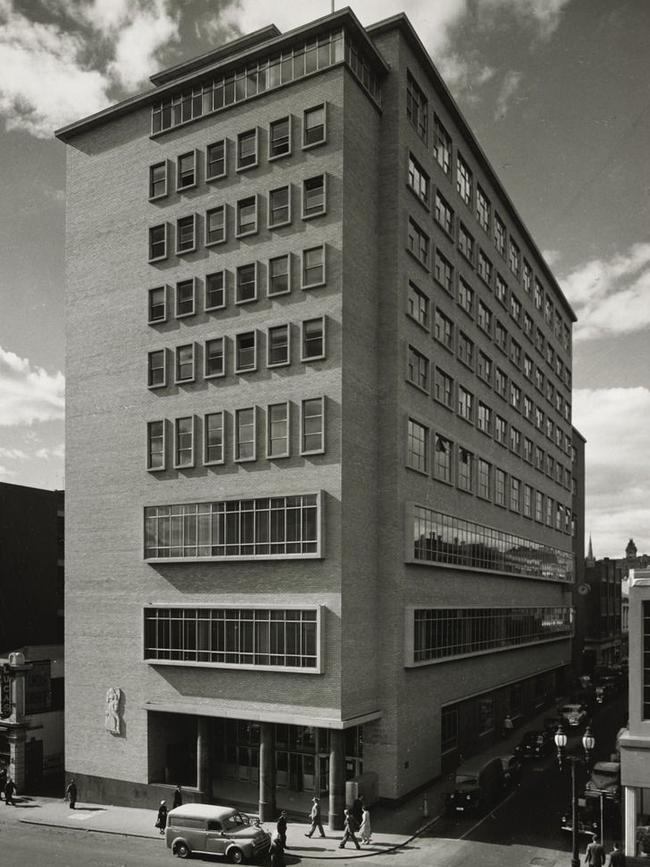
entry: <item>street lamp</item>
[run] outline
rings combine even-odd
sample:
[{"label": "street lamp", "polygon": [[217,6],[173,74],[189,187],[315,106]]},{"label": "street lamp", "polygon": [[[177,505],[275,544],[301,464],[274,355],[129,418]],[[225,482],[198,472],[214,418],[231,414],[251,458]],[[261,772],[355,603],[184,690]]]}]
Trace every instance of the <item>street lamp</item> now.
[{"label": "street lamp", "polygon": [[582,739],[582,743],[584,751],[584,759],[577,755],[568,755],[564,753],[568,739],[561,725],[557,729],[554,739],[557,748],[558,762],[561,770],[564,758],[571,763],[572,779],[571,791],[572,795],[572,850],[571,867],[580,867],[578,843],[577,824],[576,764],[584,763],[588,767],[591,752],[593,751],[596,741],[588,725]]}]

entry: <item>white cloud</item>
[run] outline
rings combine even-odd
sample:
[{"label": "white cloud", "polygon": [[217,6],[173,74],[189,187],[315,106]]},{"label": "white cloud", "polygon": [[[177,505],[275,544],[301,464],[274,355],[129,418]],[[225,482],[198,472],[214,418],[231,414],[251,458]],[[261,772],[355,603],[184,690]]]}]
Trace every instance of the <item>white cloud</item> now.
[{"label": "white cloud", "polygon": [[129,19],[116,36],[115,51],[115,59],[109,65],[108,70],[126,89],[134,89],[157,68],[156,53],[163,47],[178,39],[178,16],[173,16],[166,11],[164,0],[156,0],[149,8],[145,8]]},{"label": "white cloud", "polygon": [[63,458],[65,453],[64,444],[62,443],[52,448],[43,447],[37,450],[33,455],[37,458],[47,460]]},{"label": "white cloud", "polygon": [[53,375],[48,374],[45,370],[39,367],[33,367],[27,359],[23,359],[13,353],[0,348],[0,426],[30,425],[34,422],[62,419],[64,414],[64,376],[60,371]]},{"label": "white cloud", "polygon": [[560,261],[562,257],[562,253],[556,249],[546,249],[542,251],[543,257],[549,266],[552,267]]},{"label": "white cloud", "polygon": [[17,473],[1,465],[0,466],[0,477],[12,477],[17,475]]},{"label": "white cloud", "polygon": [[584,340],[631,332],[643,329],[650,325],[650,243],[635,243],[625,254],[617,254],[608,260],[594,259],[578,267],[561,280],[563,290],[574,307],[579,318],[574,332],[576,340]]},{"label": "white cloud", "polygon": [[478,0],[480,13],[491,15],[498,13],[504,13],[510,17],[514,16],[524,23],[534,28],[535,34],[544,39],[549,38],[559,25],[565,7],[569,4],[572,0]]},{"label": "white cloud", "polygon": [[494,117],[495,120],[502,120],[506,115],[510,104],[519,87],[522,76],[521,72],[513,70],[508,70],[504,76],[497,99]]},{"label": "white cloud", "polygon": [[573,395],[573,423],[586,438],[586,533],[591,533],[596,556],[623,556],[624,547],[631,536],[635,539],[641,552],[650,551],[650,503],[647,496],[650,486],[650,463],[646,460],[650,449],[650,388],[636,387],[604,389],[577,389]]},{"label": "white cloud", "polygon": [[0,458],[4,459],[15,460],[23,460],[28,459],[28,455],[23,451],[19,449],[11,448],[0,447]]}]

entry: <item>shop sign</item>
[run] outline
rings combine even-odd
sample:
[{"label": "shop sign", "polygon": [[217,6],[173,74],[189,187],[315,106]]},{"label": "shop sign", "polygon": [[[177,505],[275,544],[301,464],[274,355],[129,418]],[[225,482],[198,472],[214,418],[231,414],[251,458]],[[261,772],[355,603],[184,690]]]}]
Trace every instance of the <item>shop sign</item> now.
[{"label": "shop sign", "polygon": [[0,718],[5,719],[11,716],[12,709],[11,692],[11,678],[8,666],[3,664],[0,674]]}]

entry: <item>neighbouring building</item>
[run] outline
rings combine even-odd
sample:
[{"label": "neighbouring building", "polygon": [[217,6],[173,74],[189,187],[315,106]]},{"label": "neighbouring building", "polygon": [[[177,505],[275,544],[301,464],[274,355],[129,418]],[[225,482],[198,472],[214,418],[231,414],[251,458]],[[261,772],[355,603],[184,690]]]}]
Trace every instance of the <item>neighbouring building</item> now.
[{"label": "neighbouring building", "polygon": [[63,771],[63,717],[64,559],[64,493],[4,483],[0,483],[0,764],[6,767],[21,791],[37,788],[43,774]]},{"label": "neighbouring building", "polygon": [[329,793],[329,824],[340,825],[346,779],[376,785],[381,798],[399,799],[495,739],[506,714],[521,720],[563,692],[571,660],[573,581],[571,375],[573,310],[407,18],[401,14],[364,29],[348,8],[289,32],[270,26],[153,76],[153,89],[57,131],[67,146],[67,387],[66,764],[89,798],[152,804],[177,782],[195,799],[258,799],[265,818],[286,795]]},{"label": "neighbouring building", "polygon": [[575,580],[573,596],[574,616],[574,633],[572,647],[573,673],[580,676],[583,672],[585,636],[588,606],[587,596],[589,589],[585,582],[585,473],[585,452],[586,440],[574,426],[572,432],[573,447],[572,452],[572,497],[573,549],[575,560]]}]

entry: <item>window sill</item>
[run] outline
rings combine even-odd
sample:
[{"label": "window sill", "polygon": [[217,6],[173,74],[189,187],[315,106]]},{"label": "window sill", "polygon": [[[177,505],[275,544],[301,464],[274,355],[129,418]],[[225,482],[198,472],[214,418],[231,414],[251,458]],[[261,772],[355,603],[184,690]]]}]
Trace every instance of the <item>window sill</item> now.
[{"label": "window sill", "polygon": [[326,208],[317,212],[312,213],[308,214],[302,213],[301,218],[304,221],[308,221],[317,217],[324,216],[326,213]]},{"label": "window sill", "polygon": [[268,291],[266,292],[267,298],[272,298],[285,295],[290,294],[291,288],[289,288],[274,292]]},{"label": "window sill", "polygon": [[406,310],[406,315],[408,319],[414,323],[421,329],[427,333],[430,333],[430,329],[429,326],[424,324],[419,321]]},{"label": "window sill", "polygon": [[306,151],[320,146],[326,143],[326,137],[317,141],[306,144],[302,143],[301,150]]},{"label": "window sill", "polygon": [[166,380],[165,382],[156,384],[148,384],[148,386],[147,386],[149,390],[154,390],[164,388],[168,387],[167,386]]},{"label": "window sill", "polygon": [[290,366],[291,361],[288,358],[286,361],[278,362],[271,362],[267,361],[266,367],[269,369],[273,369],[278,368]]},{"label": "window sill", "polygon": [[194,375],[192,378],[182,379],[175,379],[174,381],[174,385],[182,386],[183,385],[192,384],[196,382],[196,378]]},{"label": "window sill", "polygon": [[272,461],[285,459],[291,456],[289,452],[284,453],[275,455],[273,454],[266,454],[266,460]]},{"label": "window sill", "polygon": [[425,388],[417,384],[406,378],[405,381],[409,385],[429,397],[429,391]]},{"label": "window sill", "polygon": [[[301,284],[301,289],[304,290],[322,287],[326,285],[326,281],[324,280],[319,282],[306,284]],[[282,293],[285,294],[287,293]]]},{"label": "window sill", "polygon": [[305,451],[302,450],[298,453],[302,456],[313,456],[325,454],[325,448],[320,449]]},{"label": "window sill", "polygon": [[205,459],[203,462],[203,466],[221,466],[225,464],[225,458],[220,460],[206,461]]},{"label": "window sill", "polygon": [[414,253],[410,250],[408,246],[405,248],[408,255],[424,270],[428,273],[430,273],[430,268],[428,262],[424,262]]},{"label": "window sill", "polygon": [[198,185],[199,184],[195,181],[194,183],[176,187],[176,193],[181,193],[191,189],[196,189]]},{"label": "window sill", "polygon": [[187,318],[187,317],[195,315],[195,310],[193,309],[192,311],[184,313],[176,313],[176,319],[180,319]]},{"label": "window sill", "polygon": [[291,148],[287,151],[279,154],[273,155],[269,155],[267,159],[268,162],[273,162],[285,158],[290,157],[292,154]]},{"label": "window sill", "polygon": [[196,244],[190,248],[185,248],[181,249],[177,248],[175,252],[177,256],[182,256],[187,255],[193,253],[197,251],[197,246]]},{"label": "window sill", "polygon": [[155,326],[167,322],[168,320],[167,316],[155,319],[148,319],[147,324],[151,326]]},{"label": "window sill", "polygon": [[175,462],[173,465],[173,469],[176,470],[188,470],[193,469],[197,466],[196,465],[194,461],[192,463],[188,464],[177,465]]},{"label": "window sill", "polygon": [[253,367],[243,369],[235,368],[234,373],[237,375],[243,375],[256,372],[258,368],[257,369],[257,365]]},{"label": "window sill", "polygon": [[227,238],[225,237],[220,239],[211,241],[207,239],[205,240],[204,245],[206,247],[210,247],[222,244],[227,242]]},{"label": "window sill", "polygon": [[301,355],[300,361],[303,363],[307,363],[324,360],[326,359],[326,354],[322,354],[318,356],[309,357],[305,357]]},{"label": "window sill", "polygon": [[147,467],[147,472],[152,473],[156,473],[163,472],[166,470],[166,466],[163,466],[159,467]]},{"label": "window sill", "polygon": [[292,221],[291,218],[288,219],[281,222],[273,223],[269,222],[267,225],[267,230],[273,230],[291,225]]},{"label": "window sill", "polygon": [[250,298],[238,299],[235,300],[235,305],[238,306],[254,303],[258,300],[257,293],[255,296]]},{"label": "window sill", "polygon": [[149,202],[156,202],[168,197],[168,192],[164,192],[154,196],[149,196],[148,199]]},{"label": "window sill", "polygon": [[259,165],[259,161],[257,161],[248,165],[242,166],[237,166],[236,171],[238,173],[242,173],[249,170],[257,168]]},{"label": "window sill", "polygon": [[222,174],[210,176],[206,176],[205,181],[208,182],[216,181],[227,177],[227,172],[223,172]]},{"label": "window sill", "polygon": [[252,236],[258,234],[257,225],[254,229],[243,231],[239,231],[235,232],[235,239],[239,239]]},{"label": "window sill", "polygon": [[219,310],[223,310],[226,309],[226,304],[224,303],[220,305],[206,306],[204,308],[204,312],[211,312]]},{"label": "window sill", "polygon": [[406,469],[410,471],[418,474],[426,478],[429,478],[429,474],[428,470],[422,470],[412,466],[408,462],[405,466]]},{"label": "window sill", "polygon": [[218,373],[214,373],[210,374],[206,373],[204,374],[204,378],[205,380],[209,380],[223,378],[226,376],[225,371],[224,372]]},{"label": "window sill", "polygon": [[166,260],[168,256],[165,252],[165,254],[151,258],[148,258],[148,263],[154,263]]}]

